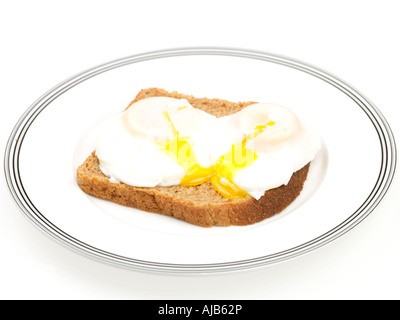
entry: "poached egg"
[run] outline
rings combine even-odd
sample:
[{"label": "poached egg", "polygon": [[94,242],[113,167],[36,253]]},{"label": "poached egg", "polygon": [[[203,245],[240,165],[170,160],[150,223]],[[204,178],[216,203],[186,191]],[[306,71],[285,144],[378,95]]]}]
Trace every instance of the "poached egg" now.
[{"label": "poached egg", "polygon": [[267,103],[255,103],[234,114],[218,118],[192,106],[186,99],[178,99],[167,97],[151,97],[136,102],[115,118],[110,119],[96,140],[95,151],[100,163],[100,170],[114,182],[121,182],[134,186],[147,187],[181,185],[192,186],[210,181],[216,191],[226,198],[231,199],[250,197],[257,199],[264,195],[265,191],[288,183],[293,173],[314,159],[321,147],[320,137],[315,131],[305,126],[291,110],[279,105]]}]

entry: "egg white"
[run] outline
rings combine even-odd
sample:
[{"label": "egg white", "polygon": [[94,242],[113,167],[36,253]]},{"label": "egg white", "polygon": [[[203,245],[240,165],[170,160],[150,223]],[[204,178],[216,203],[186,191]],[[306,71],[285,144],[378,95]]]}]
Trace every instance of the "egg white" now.
[{"label": "egg white", "polygon": [[179,184],[185,173],[184,169],[165,153],[161,152],[157,149],[156,145],[133,135],[127,130],[123,123],[124,119],[120,116],[112,121],[103,131],[98,137],[96,144],[96,155],[100,162],[100,168],[105,175],[109,177],[114,181],[123,182],[130,185],[144,187],[167,186]]}]

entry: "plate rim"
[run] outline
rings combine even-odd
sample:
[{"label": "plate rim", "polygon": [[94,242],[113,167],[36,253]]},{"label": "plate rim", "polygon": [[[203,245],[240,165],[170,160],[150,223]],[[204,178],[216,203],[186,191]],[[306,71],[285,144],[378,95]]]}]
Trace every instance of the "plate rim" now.
[{"label": "plate rim", "polygon": [[[4,155],[4,171],[9,191],[20,209],[34,224],[52,238],[71,249],[77,252],[104,262],[139,270],[174,273],[197,274],[244,270],[285,261],[312,251],[332,241],[346,233],[366,218],[376,207],[384,197],[391,184],[396,168],[397,157],[395,140],[391,129],[386,119],[380,111],[367,97],[345,81],[325,70],[305,62],[277,54],[267,52],[236,48],[218,47],[182,47],[145,52],[110,61],[85,70],[66,79],[43,94],[24,112],[15,125],[8,139]],[[146,261],[122,256],[96,248],[71,236],[50,222],[35,206],[24,189],[19,170],[19,153],[25,136],[30,126],[39,114],[43,110],[61,95],[82,82],[102,73],[127,65],[149,60],[190,55],[214,55],[239,57],[270,62],[298,70],[318,78],[330,84],[352,99],[364,112],[375,127],[380,143],[382,156],[380,171],[376,182],[368,197],[350,216],[336,227],[313,239],[297,246],[276,253],[250,259],[218,263],[196,264],[180,264]]]}]

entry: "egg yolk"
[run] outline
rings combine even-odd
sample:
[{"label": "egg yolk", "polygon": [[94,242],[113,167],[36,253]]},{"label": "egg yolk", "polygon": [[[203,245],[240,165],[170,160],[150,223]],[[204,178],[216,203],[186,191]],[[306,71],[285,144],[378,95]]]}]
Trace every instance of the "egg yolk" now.
[{"label": "egg yolk", "polygon": [[230,151],[220,157],[214,166],[214,174],[211,178],[211,182],[213,186],[220,194],[229,199],[237,199],[249,196],[246,191],[239,188],[233,181],[237,171],[251,165],[257,158],[257,154],[252,150],[246,147],[247,142],[251,140],[264,131],[264,129],[268,126],[274,125],[275,122],[269,120],[268,124],[256,126],[251,134],[246,135],[240,143],[233,144]]},{"label": "egg yolk", "polygon": [[241,142],[233,144],[230,150],[219,158],[214,165],[207,167],[202,167],[198,162],[195,156],[191,145],[186,137],[181,137],[175,128],[167,112],[163,114],[170,124],[174,134],[174,138],[158,143],[163,151],[165,152],[184,168],[186,174],[181,181],[180,185],[185,186],[193,186],[201,184],[207,181],[211,181],[214,189],[226,198],[233,200],[250,196],[245,191],[239,188],[233,181],[237,171],[250,165],[257,159],[257,154],[252,150],[246,147],[247,142],[254,138],[259,134],[268,126],[272,126],[276,122],[270,121],[264,125],[256,126],[251,134],[246,135]]},{"label": "egg yolk", "polygon": [[213,167],[203,167],[199,165],[190,144],[184,137],[180,137],[177,135],[175,139],[168,140],[164,142],[160,143],[162,149],[180,165],[185,169],[185,175],[181,181],[181,186],[193,186],[201,184],[209,180],[213,174]]},{"label": "egg yolk", "polygon": [[163,151],[164,151],[180,165],[185,169],[185,175],[181,181],[181,186],[193,186],[201,184],[209,180],[213,174],[213,167],[202,167],[198,162],[196,158],[192,147],[187,138],[181,137],[179,133],[175,128],[167,112],[165,110],[164,115],[168,121],[173,131],[173,139],[168,140],[158,143]]}]

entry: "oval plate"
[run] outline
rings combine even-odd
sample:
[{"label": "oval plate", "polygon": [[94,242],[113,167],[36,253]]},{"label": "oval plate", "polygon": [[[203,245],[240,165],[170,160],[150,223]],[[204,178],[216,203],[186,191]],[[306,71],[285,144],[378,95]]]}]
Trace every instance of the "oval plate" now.
[{"label": "oval plate", "polygon": [[[5,150],[5,175],[11,194],[24,214],[47,234],[70,248],[100,260],[141,270],[184,273],[204,273],[243,270],[283,261],[311,251],[337,238],[357,225],[374,210],[389,188],[396,167],[396,147],[390,127],[376,106],[353,87],[329,73],[311,65],[289,58],[269,53],[227,48],[179,48],[134,55],[106,63],[73,76],[51,89],[30,106],[14,127]],[[75,181],[75,169],[91,152],[98,122],[111,114],[122,111],[140,90],[148,87],[157,87],[201,97],[215,97],[234,101],[247,100],[278,103],[287,106],[318,128],[324,142],[324,148],[313,163],[303,191],[299,198],[281,214],[254,225],[243,227],[228,227],[200,228],[172,218],[124,207],[86,195],[80,190]]]}]

